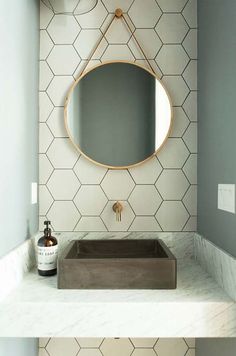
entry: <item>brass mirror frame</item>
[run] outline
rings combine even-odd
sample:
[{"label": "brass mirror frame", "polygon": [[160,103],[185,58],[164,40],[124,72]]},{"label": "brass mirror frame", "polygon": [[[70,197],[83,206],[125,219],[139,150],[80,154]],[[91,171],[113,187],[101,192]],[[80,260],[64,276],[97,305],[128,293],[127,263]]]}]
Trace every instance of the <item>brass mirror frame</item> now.
[{"label": "brass mirror frame", "polygon": [[[148,161],[152,158],[157,155],[157,154],[162,148],[166,142],[169,136],[173,126],[173,107],[171,99],[169,94],[166,88],[163,84],[158,76],[152,71],[141,65],[131,61],[119,60],[115,60],[113,61],[106,61],[100,64],[96,65],[89,69],[84,71],[74,82],[71,86],[66,96],[64,107],[64,120],[66,131],[69,137],[69,138],[73,145],[80,154],[91,162],[99,166],[114,170],[129,169],[138,166]],[[95,161],[91,157],[87,156],[75,142],[70,132],[68,122],[68,106],[74,89],[81,79],[89,73],[97,68],[112,63],[124,63],[131,64],[143,69],[152,75],[155,79],[159,81],[165,92],[169,100],[170,106],[170,124],[169,129],[162,143],[158,149],[151,155],[144,160],[131,165],[125,166],[114,166],[108,165]]]}]

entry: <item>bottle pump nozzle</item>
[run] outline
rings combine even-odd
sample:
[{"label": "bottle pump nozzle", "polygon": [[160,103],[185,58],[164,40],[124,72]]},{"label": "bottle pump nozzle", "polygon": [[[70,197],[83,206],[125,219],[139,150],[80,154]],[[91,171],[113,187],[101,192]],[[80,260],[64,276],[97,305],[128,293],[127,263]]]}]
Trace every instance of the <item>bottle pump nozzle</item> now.
[{"label": "bottle pump nozzle", "polygon": [[44,221],[44,225],[46,225],[46,228],[44,230],[45,235],[50,235],[51,231],[52,230],[48,227],[52,224],[51,223],[50,221]]}]

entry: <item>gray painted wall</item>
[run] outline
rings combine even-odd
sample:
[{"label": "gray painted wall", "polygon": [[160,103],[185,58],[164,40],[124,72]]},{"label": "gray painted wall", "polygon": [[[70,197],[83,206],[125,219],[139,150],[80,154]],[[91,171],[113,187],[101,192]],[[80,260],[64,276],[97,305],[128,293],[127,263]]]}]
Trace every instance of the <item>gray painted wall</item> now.
[{"label": "gray painted wall", "polygon": [[204,339],[196,339],[196,356],[235,356],[236,350],[236,339],[234,338],[220,338],[216,339],[212,338],[210,339],[206,338]]},{"label": "gray painted wall", "polygon": [[25,338],[1,338],[0,341],[0,355],[3,356],[37,356],[38,354],[38,339],[33,338],[29,339]]},{"label": "gray painted wall", "polygon": [[0,248],[0,257],[21,243],[37,230],[37,224],[38,206],[30,204],[31,181],[38,181],[38,122],[38,79],[39,23],[39,0],[20,0],[6,1],[0,0],[0,35],[1,39],[0,62],[0,130],[1,134],[0,147],[0,222],[1,229]]},{"label": "gray painted wall", "polygon": [[236,256],[236,215],[222,211],[217,209],[217,183],[236,183],[236,116],[235,112],[236,104],[236,62],[235,58],[236,48],[236,23],[235,19],[236,11],[236,0],[198,0],[199,35],[198,40],[199,59],[198,72],[198,85],[199,89],[198,112],[199,123],[198,134],[198,232],[228,252]]}]

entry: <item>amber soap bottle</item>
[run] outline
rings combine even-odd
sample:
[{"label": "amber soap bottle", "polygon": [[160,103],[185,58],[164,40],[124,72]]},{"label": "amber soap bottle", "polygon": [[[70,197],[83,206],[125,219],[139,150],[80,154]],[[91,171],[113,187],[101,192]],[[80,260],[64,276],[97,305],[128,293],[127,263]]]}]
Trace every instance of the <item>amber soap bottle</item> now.
[{"label": "amber soap bottle", "polygon": [[38,267],[38,271],[39,275],[44,276],[51,276],[56,274],[57,272],[57,263],[58,247],[58,243],[56,238],[52,236],[51,235],[51,227],[50,229],[51,222],[49,221],[45,221],[44,224],[46,226],[44,230],[44,236],[41,237],[38,241],[37,247]]}]

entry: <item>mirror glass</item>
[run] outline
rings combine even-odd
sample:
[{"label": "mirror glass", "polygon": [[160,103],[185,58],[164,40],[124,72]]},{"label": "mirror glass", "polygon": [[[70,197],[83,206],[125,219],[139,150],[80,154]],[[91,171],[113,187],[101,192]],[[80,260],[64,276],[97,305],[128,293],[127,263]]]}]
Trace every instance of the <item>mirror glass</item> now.
[{"label": "mirror glass", "polygon": [[133,63],[125,62],[110,62],[98,66],[79,77],[70,90],[66,100],[65,109],[65,122],[68,135],[74,144],[84,156],[98,164],[112,168],[124,168],[139,164],[153,156],[160,148],[168,136],[171,125],[172,110],[168,94],[159,80],[153,73],[142,67]]}]

